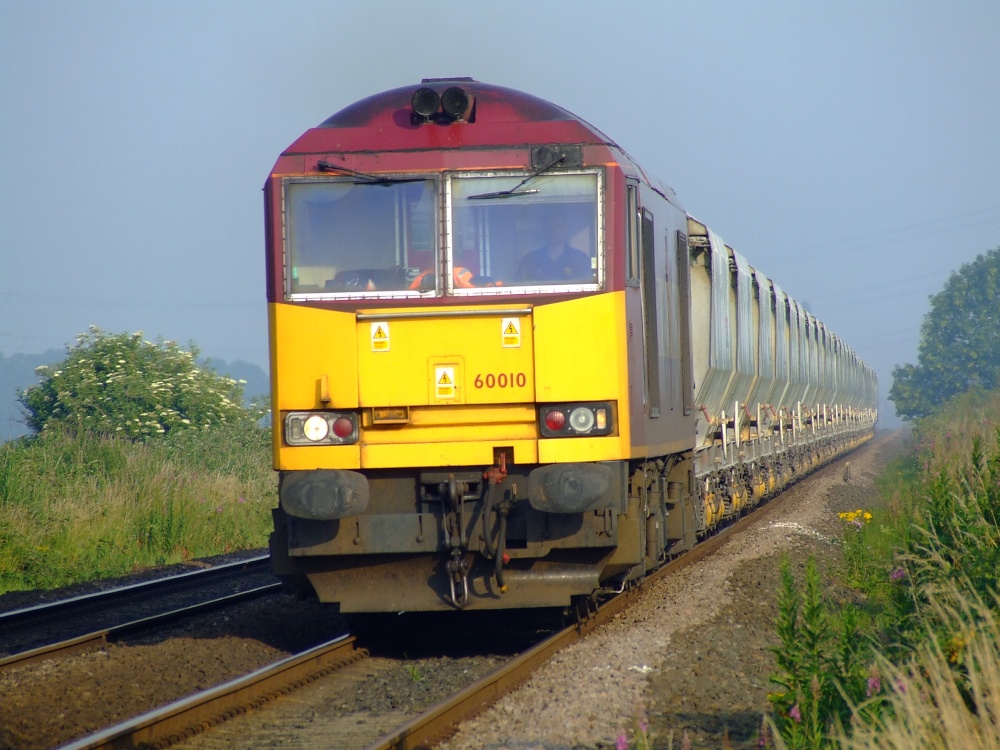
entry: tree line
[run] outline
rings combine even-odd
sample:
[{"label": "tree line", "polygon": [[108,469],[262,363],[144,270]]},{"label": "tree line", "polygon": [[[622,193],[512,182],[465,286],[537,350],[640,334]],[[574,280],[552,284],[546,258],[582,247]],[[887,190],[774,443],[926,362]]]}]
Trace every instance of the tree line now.
[{"label": "tree line", "polygon": [[951,274],[941,291],[930,297],[930,309],[923,320],[916,364],[908,363],[894,367],[889,399],[894,402],[897,414],[903,419],[912,420],[928,416],[948,400],[971,389],[997,390],[1000,385],[1000,246],[963,265]]}]

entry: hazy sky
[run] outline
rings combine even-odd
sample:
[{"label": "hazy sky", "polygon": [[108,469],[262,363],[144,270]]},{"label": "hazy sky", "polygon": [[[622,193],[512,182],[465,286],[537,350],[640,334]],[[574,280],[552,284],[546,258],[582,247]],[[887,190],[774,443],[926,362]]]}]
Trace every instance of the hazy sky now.
[{"label": "hazy sky", "polygon": [[1000,243],[1000,4],[997,0],[864,2],[502,2],[173,2],[0,0],[0,157],[6,177],[0,191],[0,353],[37,352],[69,343],[89,325],[197,343],[207,356],[267,364],[261,187],[278,154],[304,131],[359,98],[428,77],[463,76],[527,91],[563,106],[597,126],[679,193],[683,205],[812,311],[876,368],[887,393],[893,364],[915,360],[921,317],[951,271]]}]

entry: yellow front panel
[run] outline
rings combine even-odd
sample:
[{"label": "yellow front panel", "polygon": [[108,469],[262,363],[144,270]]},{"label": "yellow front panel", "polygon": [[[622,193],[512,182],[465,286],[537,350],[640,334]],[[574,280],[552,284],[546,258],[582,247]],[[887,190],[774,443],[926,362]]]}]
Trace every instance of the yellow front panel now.
[{"label": "yellow front panel", "polygon": [[541,402],[619,400],[619,411],[623,411],[627,385],[625,336],[626,332],[624,296],[621,292],[588,297],[535,307],[533,314],[536,331],[535,352],[536,400]]},{"label": "yellow front panel", "polygon": [[514,463],[519,464],[530,464],[538,462],[535,441],[506,440],[495,443],[473,440],[471,438],[464,441],[433,443],[381,445],[366,445],[361,448],[363,466],[385,468],[463,466],[477,466],[488,467],[494,463],[493,447],[514,447]]},{"label": "yellow front panel", "polygon": [[281,445],[275,441],[277,447],[274,468],[281,470],[310,470],[319,468],[330,469],[350,469],[355,470],[361,468],[361,449],[360,445],[338,446],[302,446],[290,447]]},{"label": "yellow front panel", "polygon": [[[420,407],[410,409],[410,418],[408,424],[388,425],[376,425],[364,430],[362,441],[369,445],[377,445],[446,442],[467,439],[473,434],[477,441],[533,440],[537,437],[536,414],[533,405],[488,405],[490,406]],[[370,427],[369,416],[366,412],[363,416],[363,427]]]},{"label": "yellow front panel", "polygon": [[630,457],[628,412],[629,384],[626,340],[627,330],[624,293],[617,292],[535,307],[533,314],[536,329],[535,342],[536,399],[540,403],[567,401],[610,401],[616,403],[616,436],[594,438],[543,439],[539,441],[539,462],[546,463],[577,461],[614,460]]},{"label": "yellow front panel", "polygon": [[622,458],[622,445],[620,436],[608,436],[606,437],[583,437],[542,439],[538,441],[538,463],[585,462],[616,460]]},{"label": "yellow front panel", "polygon": [[[344,468],[349,469],[474,465],[488,466],[494,461],[494,447],[514,447],[516,464],[611,460],[628,456],[627,382],[623,295],[615,293],[538,306],[528,313],[511,313],[512,306],[367,310],[359,314],[280,304],[271,305],[273,400],[275,412],[327,408],[360,410],[362,435],[358,446],[290,447],[275,439],[275,467],[282,469]],[[539,438],[537,404],[562,401],[608,401],[616,404],[616,434],[606,438]],[[405,423],[373,424],[372,410],[377,407],[406,407]]]},{"label": "yellow front panel", "polygon": [[358,407],[357,368],[355,337],[356,323],[355,314],[277,303],[270,305],[272,399],[273,411],[321,408],[320,395],[322,378],[326,375],[329,386],[330,408],[352,409]]},{"label": "yellow front panel", "polygon": [[[380,318],[377,311],[366,311],[368,318],[357,322],[357,351],[360,405],[367,406],[525,403],[534,401],[534,380],[531,314],[505,316],[476,314],[490,308],[468,309],[469,317],[446,317]],[[518,330],[519,337],[504,336],[505,327]],[[447,313],[461,312],[455,308],[447,308]],[[421,308],[420,313],[435,312]]]}]

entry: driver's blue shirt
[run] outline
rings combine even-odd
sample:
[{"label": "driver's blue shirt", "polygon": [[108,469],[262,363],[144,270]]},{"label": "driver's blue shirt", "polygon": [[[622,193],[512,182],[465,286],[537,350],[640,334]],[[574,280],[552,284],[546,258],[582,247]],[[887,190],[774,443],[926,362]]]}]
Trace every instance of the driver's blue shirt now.
[{"label": "driver's blue shirt", "polygon": [[594,279],[590,256],[579,250],[564,244],[561,254],[553,259],[550,255],[548,247],[543,247],[530,253],[523,258],[518,267],[517,276],[519,282],[557,283],[590,282]]}]

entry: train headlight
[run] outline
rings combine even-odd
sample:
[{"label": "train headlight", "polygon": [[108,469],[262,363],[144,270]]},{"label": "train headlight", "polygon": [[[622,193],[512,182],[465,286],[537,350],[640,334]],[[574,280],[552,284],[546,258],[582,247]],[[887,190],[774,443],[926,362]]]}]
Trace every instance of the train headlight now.
[{"label": "train headlight", "polygon": [[457,122],[474,121],[474,97],[463,88],[456,86],[451,86],[439,94],[435,89],[424,86],[414,91],[411,98],[410,121],[414,125],[430,122],[441,124]]},{"label": "train headlight", "polygon": [[454,119],[462,117],[468,108],[470,103],[469,95],[460,87],[450,87],[443,92],[440,99],[441,107],[445,114]]},{"label": "train headlight", "polygon": [[540,433],[545,437],[567,437],[600,436],[612,434],[614,430],[612,415],[612,405],[608,402],[599,402],[595,403],[581,403],[550,405],[542,406],[539,411]]},{"label": "train headlight", "polygon": [[596,416],[593,410],[586,407],[577,407],[570,413],[569,422],[571,427],[578,433],[588,433],[594,428],[596,421]]},{"label": "train headlight", "polygon": [[326,438],[330,431],[327,421],[322,417],[318,415],[312,415],[304,421],[302,430],[305,438],[312,442],[319,442]]},{"label": "train headlight", "polygon": [[411,101],[411,106],[414,113],[422,118],[427,118],[438,111],[441,101],[440,95],[433,89],[426,87],[421,87],[414,92]]},{"label": "train headlight", "polygon": [[356,414],[339,412],[319,411],[317,412],[288,412],[284,418],[284,438],[286,443],[291,446],[316,445],[340,445],[356,443],[359,438],[358,419]]}]

